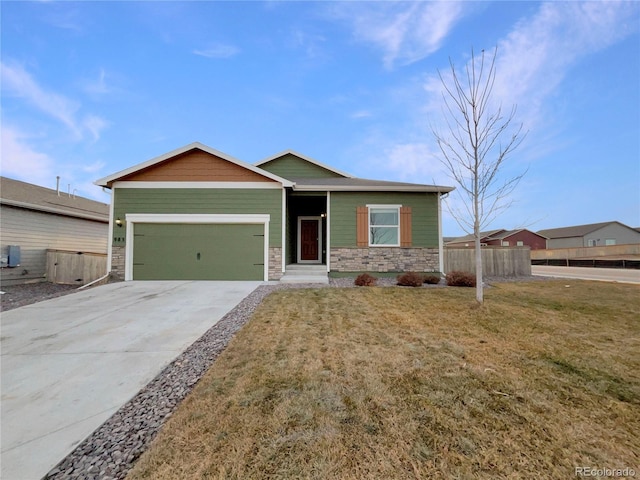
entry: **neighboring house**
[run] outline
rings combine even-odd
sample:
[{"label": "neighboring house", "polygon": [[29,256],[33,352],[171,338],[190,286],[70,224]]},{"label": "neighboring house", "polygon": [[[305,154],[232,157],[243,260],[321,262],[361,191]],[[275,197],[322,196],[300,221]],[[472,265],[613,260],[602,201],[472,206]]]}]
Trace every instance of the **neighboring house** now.
[{"label": "neighboring house", "polygon": [[548,238],[547,245],[547,249],[563,248],[601,246],[627,244],[636,244],[640,243],[640,232],[617,221],[606,222],[551,229],[541,230],[536,233]]},{"label": "neighboring house", "polygon": [[[538,234],[525,229],[508,230],[500,229],[485,232],[481,232],[481,245],[486,246],[500,246],[504,247],[527,246],[534,250],[546,248],[546,238]],[[461,237],[452,239],[444,245],[450,247],[474,247],[474,235],[468,235]]]},{"label": "neighboring house", "polygon": [[316,264],[334,274],[361,272],[442,271],[440,197],[454,188],[449,187],[371,180],[356,178],[292,151],[286,151],[251,165],[199,143],[194,143],[98,180],[96,184],[112,189],[110,256],[111,273],[127,280],[140,279],[279,280],[290,264]]},{"label": "neighboring house", "polygon": [[109,206],[103,203],[0,176],[0,238],[1,250],[0,254],[1,266],[0,278],[3,285],[18,284],[46,280],[45,275],[47,249],[70,250],[103,254],[107,253]]},{"label": "neighboring house", "polygon": [[[474,247],[474,235],[470,234],[464,236],[452,238],[447,243],[446,241],[445,246],[450,247]],[[480,241],[482,246],[486,246],[487,244],[486,240],[492,236],[490,235],[498,234],[507,230],[500,229],[482,232],[480,232]]]}]

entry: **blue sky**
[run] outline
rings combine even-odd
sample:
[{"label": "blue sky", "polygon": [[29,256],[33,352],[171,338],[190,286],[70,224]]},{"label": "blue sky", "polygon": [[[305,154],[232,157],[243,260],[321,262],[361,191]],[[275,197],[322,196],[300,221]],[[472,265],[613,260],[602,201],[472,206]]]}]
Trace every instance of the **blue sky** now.
[{"label": "blue sky", "polygon": [[[252,163],[289,148],[354,175],[368,178],[452,185],[441,164],[430,126],[442,125],[442,104],[437,71],[447,72],[449,57],[459,69],[469,60],[471,50],[498,50],[494,98],[506,108],[517,103],[517,119],[529,133],[523,145],[511,156],[503,172],[507,177],[529,169],[512,198],[514,204],[487,228],[528,228],[533,230],[613,220],[640,227],[640,3],[596,2],[265,2],[1,2],[1,161],[2,175],[53,188],[59,174],[63,189],[106,202],[110,199],[92,181],[195,141]],[[465,233],[445,211],[444,235],[461,235]]]}]

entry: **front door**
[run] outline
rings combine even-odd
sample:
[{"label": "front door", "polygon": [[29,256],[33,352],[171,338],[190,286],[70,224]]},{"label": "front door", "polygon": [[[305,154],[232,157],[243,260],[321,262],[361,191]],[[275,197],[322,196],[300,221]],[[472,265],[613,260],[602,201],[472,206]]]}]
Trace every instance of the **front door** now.
[{"label": "front door", "polygon": [[320,236],[321,230],[320,226],[321,222],[320,218],[311,218],[299,218],[299,239],[298,260],[301,262],[305,262],[310,263],[315,262],[320,263],[321,259]]}]

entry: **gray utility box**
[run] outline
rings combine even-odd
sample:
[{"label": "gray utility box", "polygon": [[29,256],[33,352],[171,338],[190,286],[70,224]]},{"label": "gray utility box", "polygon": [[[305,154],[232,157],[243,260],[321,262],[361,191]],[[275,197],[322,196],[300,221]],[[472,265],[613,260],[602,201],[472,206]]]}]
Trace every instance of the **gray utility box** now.
[{"label": "gray utility box", "polygon": [[20,246],[12,245],[8,245],[8,262],[7,267],[16,267],[20,266],[21,258]]}]

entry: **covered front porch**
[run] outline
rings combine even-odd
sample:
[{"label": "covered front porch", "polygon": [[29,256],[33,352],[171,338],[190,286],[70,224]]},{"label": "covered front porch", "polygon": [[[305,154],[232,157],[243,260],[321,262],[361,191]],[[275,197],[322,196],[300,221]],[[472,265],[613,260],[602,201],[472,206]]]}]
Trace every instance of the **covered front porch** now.
[{"label": "covered front porch", "polygon": [[328,199],[327,192],[296,192],[289,190],[286,197],[286,245],[284,257],[285,271],[280,281],[284,283],[328,283],[328,267],[327,263],[328,241]]},{"label": "covered front porch", "polygon": [[328,220],[327,192],[297,192],[287,191],[286,218],[286,246],[285,265],[298,264],[326,265],[328,246]]}]

